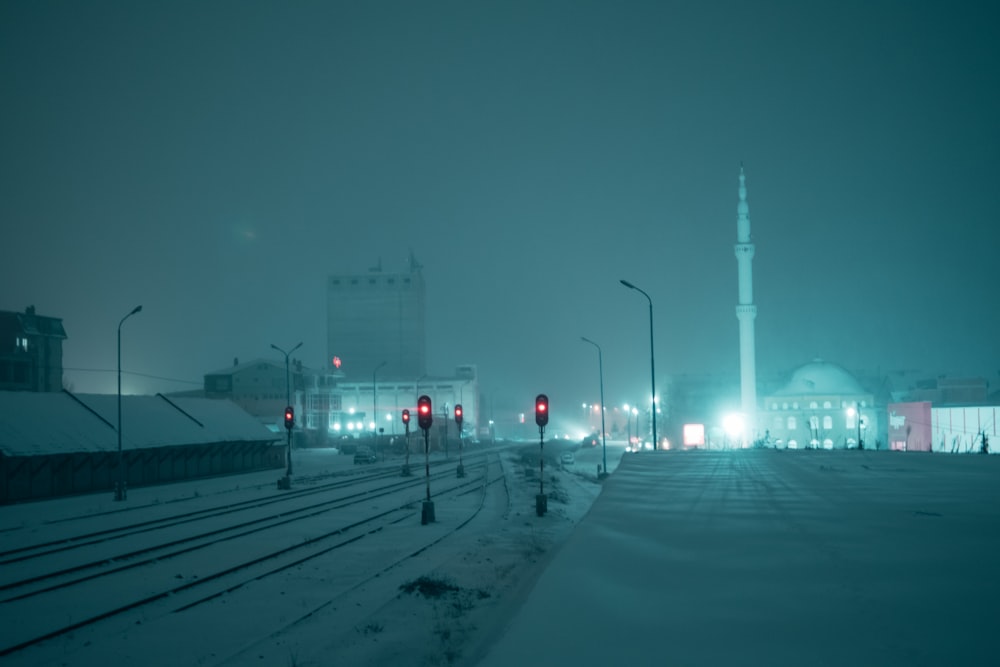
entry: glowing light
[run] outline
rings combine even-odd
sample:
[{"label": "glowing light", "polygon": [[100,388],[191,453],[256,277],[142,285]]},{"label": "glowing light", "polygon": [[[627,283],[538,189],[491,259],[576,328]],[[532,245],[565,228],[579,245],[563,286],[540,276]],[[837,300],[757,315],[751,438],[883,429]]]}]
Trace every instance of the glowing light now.
[{"label": "glowing light", "polygon": [[733,414],[726,415],[723,420],[723,427],[727,435],[731,438],[737,438],[742,436],[745,432],[745,421],[742,414],[731,413]]}]

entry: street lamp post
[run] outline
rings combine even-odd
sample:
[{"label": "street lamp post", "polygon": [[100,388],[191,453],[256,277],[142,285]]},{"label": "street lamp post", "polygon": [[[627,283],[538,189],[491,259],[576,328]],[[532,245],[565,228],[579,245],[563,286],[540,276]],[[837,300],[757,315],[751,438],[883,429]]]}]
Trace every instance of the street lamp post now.
[{"label": "street lamp post", "polygon": [[649,303],[650,342],[651,358],[651,381],[652,393],[651,397],[652,405],[652,426],[653,446],[654,450],[658,449],[658,445],[656,423],[656,407],[655,374],[654,348],[653,339],[653,308],[651,299],[647,293],[638,287],[625,280],[620,280],[620,283],[629,288],[639,292],[644,295]]},{"label": "street lamp post", "polygon": [[606,439],[605,416],[603,382],[603,364],[601,347],[595,342],[585,337],[581,337],[582,341],[590,344],[596,347],[598,352],[599,358],[600,399],[602,447],[603,457],[603,471],[602,475],[607,475]]},{"label": "street lamp post", "polygon": [[[302,341],[292,348],[286,352],[286,351],[272,343],[270,347],[284,354],[286,370],[286,406],[291,406],[290,389],[290,365],[289,358],[292,353],[302,346]],[[286,428],[287,436],[286,459],[286,483],[290,484],[290,480],[292,473],[291,440],[291,428]]]},{"label": "street lamp post", "polygon": [[131,316],[142,311],[142,306],[138,305],[120,320],[117,331],[117,422],[118,476],[118,481],[115,487],[114,501],[125,501],[127,492],[123,458],[122,442],[121,373],[121,326]]},{"label": "street lamp post", "polygon": [[387,362],[383,361],[373,369],[372,375],[373,381],[373,403],[372,422],[374,426],[374,449],[377,456],[378,450],[378,428],[379,430],[377,411],[377,393],[376,374],[378,370],[385,366]]}]

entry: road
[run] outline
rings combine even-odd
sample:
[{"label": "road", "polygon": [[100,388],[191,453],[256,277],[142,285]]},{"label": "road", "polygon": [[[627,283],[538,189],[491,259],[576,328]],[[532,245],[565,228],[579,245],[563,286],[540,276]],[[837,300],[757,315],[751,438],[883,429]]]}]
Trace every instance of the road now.
[{"label": "road", "polygon": [[763,450],[722,452],[663,452],[626,455],[586,517],[546,569],[504,637],[481,656],[481,667],[517,664],[828,665],[989,665],[1000,655],[997,602],[1000,597],[1000,456],[948,455],[888,452]]}]

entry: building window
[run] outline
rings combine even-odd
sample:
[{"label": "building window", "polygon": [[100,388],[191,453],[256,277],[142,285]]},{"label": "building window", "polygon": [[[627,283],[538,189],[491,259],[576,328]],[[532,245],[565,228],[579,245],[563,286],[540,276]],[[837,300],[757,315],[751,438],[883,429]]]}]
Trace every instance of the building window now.
[{"label": "building window", "polygon": [[795,410],[799,409],[799,405],[798,402],[793,402],[792,405],[792,409],[796,409]]},{"label": "building window", "polygon": [[783,410],[787,410],[788,408],[788,404],[787,402],[783,402],[782,404],[782,408]]},{"label": "building window", "polygon": [[787,428],[791,431],[797,429],[797,422],[796,417],[790,415],[787,419]]},{"label": "building window", "polygon": [[777,431],[780,431],[782,428],[784,420],[779,416],[774,417],[774,424],[773,428]]},{"label": "building window", "polygon": [[832,416],[827,415],[823,417],[823,428],[828,430],[833,428],[833,423]]},{"label": "building window", "polygon": [[772,403],[771,405],[771,409],[773,410],[777,410],[778,408],[778,404],[776,403]]},{"label": "building window", "polygon": [[810,429],[815,432],[819,430],[819,419],[816,415],[809,418]]},{"label": "building window", "polygon": [[816,401],[812,401],[809,405],[810,409],[818,409],[818,404]]},{"label": "building window", "polygon": [[824,409],[831,409],[832,407],[832,402],[828,400],[829,401],[825,401],[823,405]]},{"label": "building window", "polygon": [[16,348],[26,353],[28,349],[28,339],[24,337],[16,337]]}]

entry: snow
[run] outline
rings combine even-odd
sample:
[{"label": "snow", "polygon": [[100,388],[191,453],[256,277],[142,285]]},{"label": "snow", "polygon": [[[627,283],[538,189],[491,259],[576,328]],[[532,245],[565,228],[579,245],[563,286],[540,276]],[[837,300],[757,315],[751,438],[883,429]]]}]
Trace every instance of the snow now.
[{"label": "snow", "polygon": [[[188,614],[171,614],[153,624],[52,641],[54,648],[5,657],[4,665],[202,664],[207,665],[463,665],[467,666],[657,664],[684,665],[995,665],[999,582],[993,562],[1000,547],[1000,457],[861,451],[790,451],[652,452],[624,455],[617,444],[608,450],[612,474],[601,483],[594,479],[601,448],[577,451],[575,464],[546,468],[546,490],[553,492],[546,517],[534,515],[536,483],[512,453],[504,457],[511,502],[491,493],[479,519],[411,559],[407,546],[436,531],[443,536],[466,515],[461,503],[440,502],[434,526],[410,522],[358,542],[362,559],[333,572],[302,571]],[[276,473],[268,472],[130,491],[128,502],[153,515],[169,511],[171,498],[209,505],[273,489]],[[0,548],[30,532],[32,540],[68,525],[48,523],[59,517],[93,515],[115,508],[108,495],[0,507]],[[296,485],[322,472],[349,471],[352,457],[296,451]],[[434,598],[400,590],[400,584],[423,578],[453,587]],[[277,631],[260,621],[270,606],[288,603],[288,625]],[[319,582],[346,593],[326,607]],[[381,576],[362,576],[366,567],[379,569]]]}]

